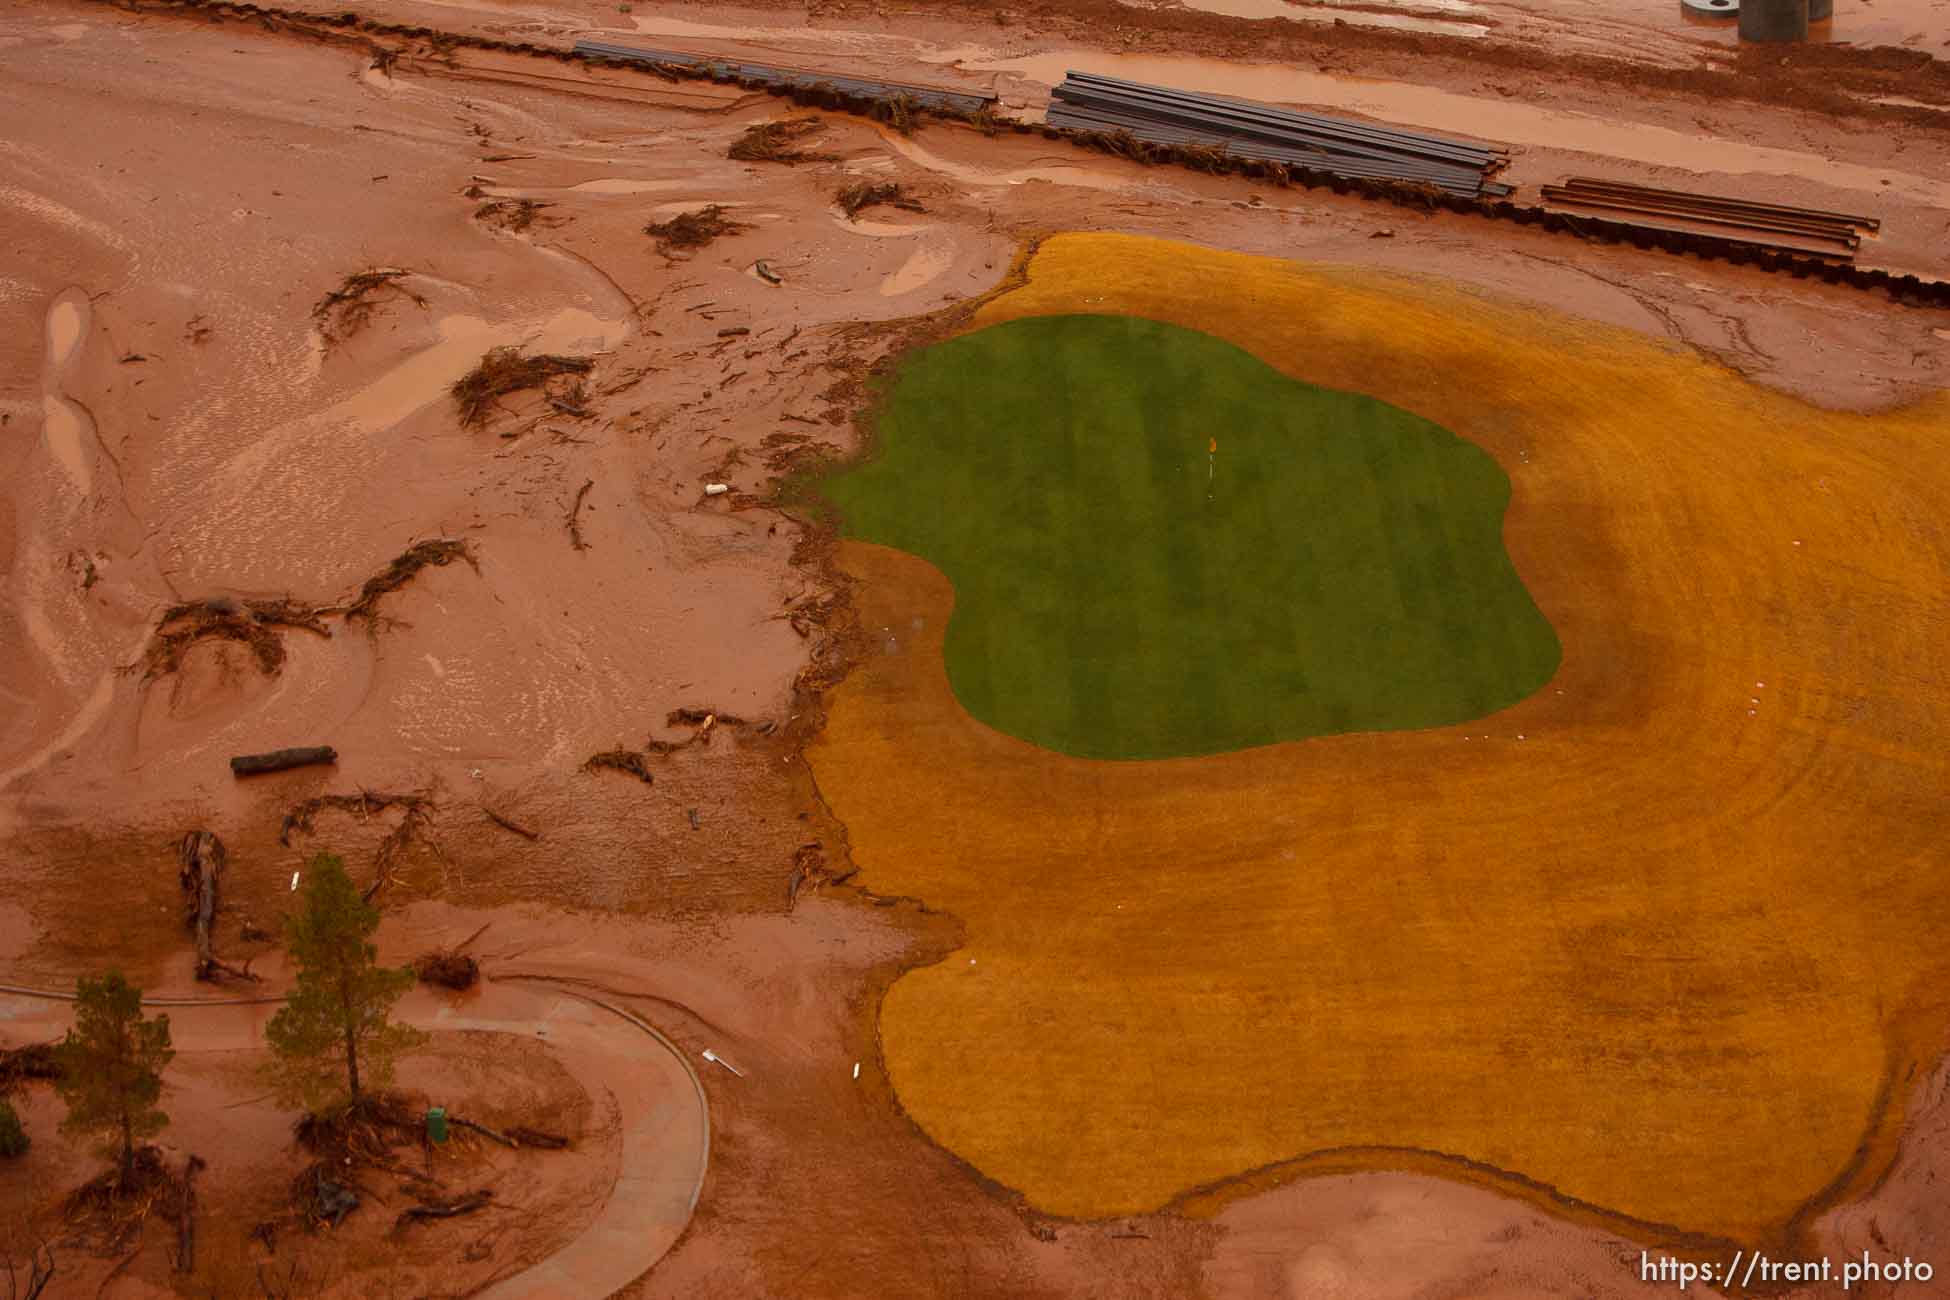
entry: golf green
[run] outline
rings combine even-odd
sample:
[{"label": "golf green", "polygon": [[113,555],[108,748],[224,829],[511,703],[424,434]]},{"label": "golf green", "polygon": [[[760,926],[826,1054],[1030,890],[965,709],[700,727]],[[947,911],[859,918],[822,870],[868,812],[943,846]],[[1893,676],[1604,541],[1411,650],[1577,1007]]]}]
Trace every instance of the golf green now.
[{"label": "golf green", "polygon": [[1520,701],[1548,681],[1561,657],[1557,637],[1523,586],[1501,542],[1510,481],[1485,452],[1435,424],[1372,398],[1295,382],[1224,340],[1137,317],[1078,315],[1026,319],[994,326],[922,350],[900,366],[878,416],[875,454],[826,478],[822,491],[842,515],[847,535],[919,554],[950,577],[957,597],[945,640],[948,677],[963,707],[991,727],[1061,753],[1103,760],[1196,756],[1333,733],[1449,726]]}]

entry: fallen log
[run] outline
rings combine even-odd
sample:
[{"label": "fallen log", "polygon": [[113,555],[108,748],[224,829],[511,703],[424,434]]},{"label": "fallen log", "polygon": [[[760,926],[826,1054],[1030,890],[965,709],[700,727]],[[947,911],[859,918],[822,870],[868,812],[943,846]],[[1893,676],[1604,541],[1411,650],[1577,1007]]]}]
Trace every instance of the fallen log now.
[{"label": "fallen log", "polygon": [[280,771],[308,765],[336,763],[336,750],[329,746],[290,748],[258,754],[233,756],[229,762],[236,777]]},{"label": "fallen log", "polygon": [[436,1202],[409,1207],[400,1213],[395,1224],[396,1230],[418,1221],[449,1218],[472,1213],[485,1207],[491,1202],[493,1194],[491,1189],[482,1189],[444,1202]]},{"label": "fallen log", "polygon": [[189,923],[194,930],[196,943],[196,979],[209,979],[214,963],[211,932],[218,901],[219,877],[225,863],[226,854],[220,839],[210,831],[196,830],[186,834],[179,845],[180,885],[186,897]]},{"label": "fallen log", "polygon": [[177,1271],[186,1273],[194,1271],[194,1227],[195,1195],[193,1181],[195,1174],[205,1166],[205,1162],[197,1155],[188,1156],[181,1182],[181,1194],[179,1198]]}]

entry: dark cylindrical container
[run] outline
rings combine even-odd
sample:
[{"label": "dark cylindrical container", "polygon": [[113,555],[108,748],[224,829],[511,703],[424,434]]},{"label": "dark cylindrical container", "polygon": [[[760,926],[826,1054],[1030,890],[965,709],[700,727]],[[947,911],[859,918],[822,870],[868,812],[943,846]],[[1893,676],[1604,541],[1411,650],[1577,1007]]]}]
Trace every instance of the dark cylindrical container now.
[{"label": "dark cylindrical container", "polygon": [[1793,42],[1806,40],[1810,13],[1810,0],[1742,0],[1739,16],[1739,36],[1742,41],[1773,42]]}]

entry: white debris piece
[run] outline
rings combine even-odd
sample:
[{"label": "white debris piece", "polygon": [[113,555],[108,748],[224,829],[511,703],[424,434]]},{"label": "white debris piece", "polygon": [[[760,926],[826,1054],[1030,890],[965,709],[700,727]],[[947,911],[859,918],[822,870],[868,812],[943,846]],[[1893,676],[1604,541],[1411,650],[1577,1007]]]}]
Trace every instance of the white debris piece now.
[{"label": "white debris piece", "polygon": [[703,1058],[708,1062],[718,1064],[740,1078],[745,1077],[742,1072],[719,1056],[711,1049],[706,1048],[702,1053]]},{"label": "white debris piece", "polygon": [[853,1066],[852,1075],[853,1079],[858,1080],[860,1073],[860,1062],[855,1062]]},{"label": "white debris piece", "polygon": [[298,887],[300,878],[300,872],[294,871],[291,881],[290,887],[291,891],[295,891]]},{"label": "white debris piece", "polygon": [[728,493],[730,489],[729,485],[720,483],[710,483],[705,486],[704,491],[707,496],[718,496]]}]

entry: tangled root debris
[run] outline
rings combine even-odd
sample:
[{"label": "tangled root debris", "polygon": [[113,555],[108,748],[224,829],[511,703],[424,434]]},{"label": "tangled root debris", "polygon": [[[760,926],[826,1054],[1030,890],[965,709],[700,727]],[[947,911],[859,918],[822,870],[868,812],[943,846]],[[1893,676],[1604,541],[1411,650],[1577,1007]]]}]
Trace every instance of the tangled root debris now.
[{"label": "tangled root debris", "polygon": [[884,205],[915,212],[925,211],[921,204],[906,194],[905,186],[899,183],[858,181],[844,186],[836,194],[837,203],[850,221],[860,211],[873,206]]},{"label": "tangled root debris", "polygon": [[475,219],[485,224],[507,231],[519,233],[527,230],[541,220],[546,224],[554,224],[554,218],[541,218],[539,213],[555,204],[528,199],[494,199],[480,205],[474,213]]},{"label": "tangled root debris", "polygon": [[376,620],[378,602],[385,596],[401,588],[423,568],[445,566],[458,560],[465,561],[478,573],[480,568],[466,541],[454,539],[433,539],[416,544],[390,562],[387,568],[364,583],[358,597],[343,610],[348,619]]},{"label": "tangled root debris", "polygon": [[376,309],[385,303],[404,299],[424,308],[428,300],[401,283],[410,272],[398,269],[376,268],[347,275],[339,288],[329,293],[314,306],[312,317],[327,345],[343,341],[358,333],[368,325]]},{"label": "tangled root debris", "polygon": [[479,964],[473,957],[454,951],[437,951],[423,954],[414,960],[414,968],[420,982],[456,990],[466,990],[478,982]]},{"label": "tangled root debris", "polygon": [[617,770],[633,776],[647,785],[654,784],[654,776],[650,770],[644,753],[619,747],[614,749],[597,753],[586,759],[582,767],[587,771],[606,769]]},{"label": "tangled root debris", "polygon": [[674,251],[701,248],[721,236],[731,235],[750,229],[749,225],[727,217],[723,205],[712,204],[700,209],[679,214],[666,221],[649,223],[644,232],[656,238],[658,251],[666,255]]},{"label": "tangled root debris", "polygon": [[797,118],[756,124],[747,129],[728,149],[728,158],[743,161],[770,161],[791,164],[815,161],[832,161],[836,155],[803,151],[793,147],[794,143],[818,131],[822,124],[818,118]]},{"label": "tangled root debris", "polygon": [[478,365],[451,386],[450,391],[456,402],[462,425],[473,428],[483,428],[502,396],[524,389],[541,389],[548,393],[551,381],[563,376],[580,376],[593,369],[594,361],[590,358],[546,354],[524,355],[518,346],[503,346],[487,351]]},{"label": "tangled root debris", "polygon": [[327,611],[286,598],[274,600],[236,600],[220,597],[175,605],[164,612],[142,659],[145,682],[179,671],[189,649],[200,641],[213,639],[234,641],[248,646],[265,674],[277,673],[285,661],[286,651],[278,629],[299,628],[328,638],[331,634],[319,616]]}]

